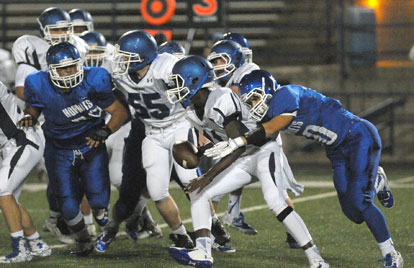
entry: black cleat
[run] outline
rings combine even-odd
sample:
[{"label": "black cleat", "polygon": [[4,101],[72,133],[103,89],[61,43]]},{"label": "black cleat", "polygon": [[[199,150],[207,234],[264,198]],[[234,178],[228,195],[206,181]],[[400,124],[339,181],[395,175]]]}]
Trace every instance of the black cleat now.
[{"label": "black cleat", "polygon": [[171,233],[169,236],[169,238],[173,241],[175,245],[173,246],[183,248],[190,249],[194,248],[194,244],[192,240],[188,234],[183,235],[179,234],[175,234]]},{"label": "black cleat", "polygon": [[213,219],[211,228],[211,232],[215,238],[215,242],[222,246],[229,242],[231,237],[229,232],[225,229],[222,223],[217,219]]}]

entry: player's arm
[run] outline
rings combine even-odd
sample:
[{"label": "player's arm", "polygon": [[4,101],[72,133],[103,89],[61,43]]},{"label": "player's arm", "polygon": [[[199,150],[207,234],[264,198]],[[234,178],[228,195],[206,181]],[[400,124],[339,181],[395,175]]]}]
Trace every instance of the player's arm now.
[{"label": "player's arm", "polygon": [[265,123],[250,131],[243,135],[233,139],[229,139],[229,141],[217,144],[213,147],[205,151],[205,155],[209,157],[216,159],[224,157],[230,154],[234,151],[249,144],[259,146],[263,145],[268,138],[274,137],[278,135],[279,131],[286,127],[290,124],[294,117],[289,115],[278,115],[273,118],[269,121]]},{"label": "player's arm", "polygon": [[[211,183],[216,176],[223,171],[242,155],[245,150],[245,147],[241,147],[236,149],[230,154],[224,157],[204,174],[200,178],[192,180],[189,185],[185,188],[186,193],[190,193],[198,189],[198,194],[210,183]],[[234,138],[242,136],[241,129],[241,124],[238,120],[233,120],[226,124],[225,128],[228,138]]]},{"label": "player's arm", "polygon": [[126,110],[122,104],[116,99],[111,105],[104,109],[107,112],[111,114],[110,121],[100,129],[99,129],[89,137],[86,136],[87,144],[90,148],[97,147],[102,143],[104,143],[107,138],[113,133],[119,129],[127,119],[128,115]]}]

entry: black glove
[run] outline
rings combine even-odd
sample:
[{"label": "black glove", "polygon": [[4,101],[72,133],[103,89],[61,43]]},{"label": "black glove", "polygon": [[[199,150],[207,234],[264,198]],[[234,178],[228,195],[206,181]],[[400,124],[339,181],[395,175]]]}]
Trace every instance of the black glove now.
[{"label": "black glove", "polygon": [[33,116],[29,114],[25,114],[27,115],[24,115],[22,119],[19,121],[18,125],[21,127],[25,127],[25,128],[34,126],[36,124],[37,120],[33,118]]},{"label": "black glove", "polygon": [[104,142],[112,133],[111,129],[106,125],[99,129],[94,133],[90,136],[91,139],[95,141]]}]

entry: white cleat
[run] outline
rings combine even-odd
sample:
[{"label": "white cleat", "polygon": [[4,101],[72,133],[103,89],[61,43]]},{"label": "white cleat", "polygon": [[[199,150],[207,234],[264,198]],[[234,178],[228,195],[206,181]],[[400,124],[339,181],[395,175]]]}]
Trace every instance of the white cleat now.
[{"label": "white cleat", "polygon": [[29,249],[32,256],[45,257],[47,257],[51,255],[52,251],[50,247],[40,238],[39,238],[31,240],[27,239]]},{"label": "white cleat", "polygon": [[404,263],[403,259],[401,255],[398,251],[395,251],[392,253],[387,254],[385,258],[380,261],[385,261],[384,268],[399,268],[403,267]]},{"label": "white cleat", "polygon": [[329,263],[325,260],[318,259],[314,259],[314,261],[313,259],[310,265],[310,268],[330,268],[330,267]]},{"label": "white cleat", "polygon": [[31,255],[29,250],[27,247],[25,239],[23,237],[19,237],[17,238],[12,238],[12,251],[9,255],[1,257],[0,258],[0,263],[13,263],[24,262],[28,262],[32,260],[32,255]]},{"label": "white cleat", "polygon": [[43,230],[47,230],[50,232],[51,232],[57,236],[58,240],[65,244],[74,244],[75,242],[74,238],[70,235],[66,235],[62,233],[58,226],[57,220],[53,219],[50,218],[50,217],[44,222],[43,226]]},{"label": "white cleat", "polygon": [[213,257],[207,255],[207,254],[204,250],[196,248],[192,249],[181,248],[175,247],[170,247],[168,251],[170,256],[176,260],[179,264],[203,268],[211,268],[213,264]]}]

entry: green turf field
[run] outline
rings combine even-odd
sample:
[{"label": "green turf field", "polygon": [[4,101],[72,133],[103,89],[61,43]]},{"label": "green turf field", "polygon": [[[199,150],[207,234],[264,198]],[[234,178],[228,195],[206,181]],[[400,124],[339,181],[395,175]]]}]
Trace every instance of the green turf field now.
[{"label": "green turf field", "polygon": [[[369,232],[365,224],[357,225],[350,222],[342,213],[336,196],[330,195],[326,197],[317,194],[333,193],[334,188],[312,187],[306,187],[304,193],[296,199],[296,211],[302,216],[322,254],[329,262],[332,267],[352,268],[356,267],[363,268],[382,267],[382,263],[376,262],[381,256],[373,237]],[[293,250],[288,248],[285,240],[284,228],[267,209],[258,207],[260,209],[245,212],[246,221],[256,227],[259,233],[255,236],[247,236],[230,229],[232,237],[231,245],[237,249],[236,253],[224,253],[212,252],[215,259],[214,267],[232,267],[236,268],[271,267],[292,268],[309,267],[305,256],[302,250]],[[118,237],[111,245],[110,249],[104,254],[93,254],[86,258],[77,258],[69,255],[70,247],[54,247],[52,256],[48,258],[34,258],[32,262],[22,264],[4,265],[0,267],[28,267],[32,268],[67,267],[118,267],[122,268],[127,267],[182,267],[168,256],[167,249],[170,243],[168,239],[169,230],[163,227],[164,238],[155,238],[143,240],[135,244],[122,235]],[[414,268],[414,226],[413,198],[414,179],[400,180],[411,176],[412,170],[395,171],[387,170],[388,177],[395,182],[400,182],[392,188],[397,201],[394,209],[381,209],[386,216],[395,245],[402,254],[405,261],[405,267]],[[28,208],[38,229],[45,240],[49,245],[60,246],[59,242],[49,233],[43,233],[40,228],[44,220],[48,215],[47,203],[44,191],[31,192],[23,191],[20,201],[23,205]],[[243,209],[265,205],[260,189],[254,188],[249,188],[244,191],[242,205]],[[295,172],[297,179],[301,181],[330,181],[329,170],[313,172],[304,170]],[[172,189],[171,192],[180,208],[183,220],[190,218],[189,202],[179,189]],[[8,254],[10,247],[10,240],[4,218],[0,216],[0,255]],[[159,223],[165,225],[151,202],[150,209],[154,218]],[[222,202],[219,212],[223,212],[227,205],[227,197]],[[112,203],[117,197],[117,191],[112,191]],[[187,223],[187,229],[192,230],[191,223]],[[305,198],[314,198],[306,202]]]}]

